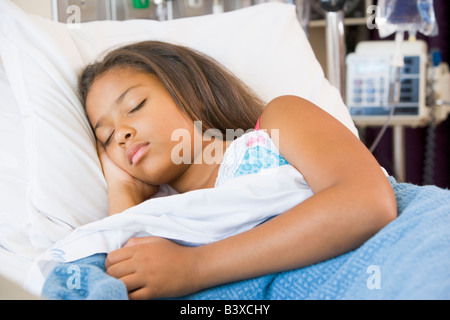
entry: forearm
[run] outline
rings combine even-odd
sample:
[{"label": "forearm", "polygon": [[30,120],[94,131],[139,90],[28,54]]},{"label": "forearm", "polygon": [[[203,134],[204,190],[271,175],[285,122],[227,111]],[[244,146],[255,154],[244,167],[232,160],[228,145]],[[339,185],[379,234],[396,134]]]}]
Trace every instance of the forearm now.
[{"label": "forearm", "polygon": [[382,210],[384,206],[378,206],[363,198],[355,198],[353,193],[358,190],[350,190],[348,186],[338,185],[322,191],[288,211],[253,229],[239,235],[198,248],[199,256],[199,285],[203,288],[238,280],[250,278],[270,273],[302,267],[322,261],[346,252],[359,246],[382,227],[390,221],[389,217],[374,211]]}]

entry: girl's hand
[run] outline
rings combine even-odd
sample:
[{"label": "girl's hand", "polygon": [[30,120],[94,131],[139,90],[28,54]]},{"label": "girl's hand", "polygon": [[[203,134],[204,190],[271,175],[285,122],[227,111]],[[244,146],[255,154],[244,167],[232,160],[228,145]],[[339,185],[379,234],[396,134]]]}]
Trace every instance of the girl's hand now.
[{"label": "girl's hand", "polygon": [[131,238],[124,247],[109,254],[105,262],[106,272],[110,275],[121,280],[125,284],[129,294],[129,299],[149,299],[171,297],[179,297],[199,290],[197,283],[198,276],[197,269],[196,248],[186,247],[181,246],[169,240],[157,237]]},{"label": "girl's hand", "polygon": [[108,197],[109,213],[110,215],[121,212],[148,199],[159,191],[159,186],[150,185],[135,178],[119,167],[110,159],[101,143],[97,141],[97,150],[101,163],[104,175],[107,183],[108,191]]}]

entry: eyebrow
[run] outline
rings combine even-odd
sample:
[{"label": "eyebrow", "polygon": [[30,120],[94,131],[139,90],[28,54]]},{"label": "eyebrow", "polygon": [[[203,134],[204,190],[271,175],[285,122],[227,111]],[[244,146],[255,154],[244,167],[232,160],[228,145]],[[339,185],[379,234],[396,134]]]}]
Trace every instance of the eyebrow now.
[{"label": "eyebrow", "polygon": [[[136,85],[132,86],[126,90],[115,100],[114,104],[116,105],[122,102],[128,92],[131,91],[131,90],[141,86],[141,84]],[[94,131],[98,129],[98,128],[102,126],[104,119],[104,117],[100,117],[96,124],[94,128]]]}]

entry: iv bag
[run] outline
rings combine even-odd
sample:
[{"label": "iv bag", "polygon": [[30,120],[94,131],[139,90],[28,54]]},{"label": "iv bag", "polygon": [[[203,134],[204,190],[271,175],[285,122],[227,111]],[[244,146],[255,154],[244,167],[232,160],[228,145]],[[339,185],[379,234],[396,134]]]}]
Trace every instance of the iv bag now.
[{"label": "iv bag", "polygon": [[433,5],[433,0],[379,0],[378,2],[376,22],[380,36],[383,38],[397,32],[408,32],[410,36],[415,37],[416,33],[419,32],[427,36],[434,36],[438,34],[438,30]]}]

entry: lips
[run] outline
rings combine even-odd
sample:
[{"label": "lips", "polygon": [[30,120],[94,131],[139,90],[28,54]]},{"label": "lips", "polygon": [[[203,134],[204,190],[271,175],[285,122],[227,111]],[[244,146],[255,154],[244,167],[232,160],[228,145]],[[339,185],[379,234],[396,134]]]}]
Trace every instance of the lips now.
[{"label": "lips", "polygon": [[136,143],[132,145],[127,149],[126,154],[127,159],[129,163],[129,164],[134,165],[138,163],[143,157],[146,153],[147,152],[149,143],[145,142],[146,143]]}]

